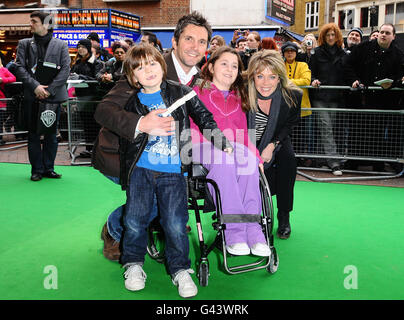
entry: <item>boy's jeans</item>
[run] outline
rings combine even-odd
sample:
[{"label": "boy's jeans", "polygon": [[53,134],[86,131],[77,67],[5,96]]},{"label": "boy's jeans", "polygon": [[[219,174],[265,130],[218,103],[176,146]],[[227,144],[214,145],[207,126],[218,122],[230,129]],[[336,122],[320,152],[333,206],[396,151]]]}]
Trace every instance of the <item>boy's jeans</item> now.
[{"label": "boy's jeans", "polygon": [[146,228],[148,227],[153,207],[154,195],[156,195],[160,216],[160,223],[164,231],[165,237],[165,254],[169,273],[173,275],[178,271],[190,268],[189,251],[189,242],[186,231],[186,226],[188,219],[186,182],[185,178],[182,174],[174,173],[157,172],[139,167],[135,167],[130,178],[130,182],[127,192],[127,199],[126,208],[123,219],[125,228],[122,239],[122,252],[121,261],[122,265],[137,263],[143,263],[147,248],[147,235]]},{"label": "boy's jeans", "polygon": [[[120,242],[122,235],[124,226],[123,225],[123,214],[125,209],[125,205],[122,205],[114,210],[107,218],[107,226],[108,232],[112,237],[115,241]],[[154,196],[152,212],[150,216],[150,223],[158,215],[157,206],[157,201],[156,196]],[[109,179],[115,183],[119,185],[119,178],[106,175],[105,176]]]}]

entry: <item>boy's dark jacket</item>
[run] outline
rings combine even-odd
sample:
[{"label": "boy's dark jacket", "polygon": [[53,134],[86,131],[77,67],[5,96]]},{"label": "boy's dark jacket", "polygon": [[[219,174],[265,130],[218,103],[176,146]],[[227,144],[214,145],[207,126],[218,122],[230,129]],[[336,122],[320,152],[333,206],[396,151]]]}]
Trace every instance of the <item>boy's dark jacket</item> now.
[{"label": "boy's dark jacket", "polygon": [[[117,84],[109,93],[98,106],[94,116],[96,121],[104,127],[116,133],[119,137],[120,171],[119,175],[122,188],[125,189],[134,166],[138,160],[148,141],[148,134],[144,133],[138,134],[135,139],[135,132],[136,126],[141,116],[145,115],[149,112],[147,107],[141,104],[137,95],[139,90],[130,86],[125,77],[117,83]],[[229,142],[218,128],[213,116],[200,100],[195,96],[190,100],[173,112],[172,116],[176,122],[176,136],[179,149],[182,166],[182,172],[189,172],[190,168],[186,158],[191,157],[192,147],[190,129],[190,124],[189,115],[201,130],[206,129],[212,130],[212,134],[209,138],[215,146],[223,150],[231,145]],[[188,87],[169,80],[161,82],[161,94],[164,102],[167,107],[169,106],[192,90]],[[94,163],[94,158],[100,158],[93,155],[93,163],[94,167],[104,173],[107,174],[100,163]],[[93,152],[98,152],[97,148]]]}]

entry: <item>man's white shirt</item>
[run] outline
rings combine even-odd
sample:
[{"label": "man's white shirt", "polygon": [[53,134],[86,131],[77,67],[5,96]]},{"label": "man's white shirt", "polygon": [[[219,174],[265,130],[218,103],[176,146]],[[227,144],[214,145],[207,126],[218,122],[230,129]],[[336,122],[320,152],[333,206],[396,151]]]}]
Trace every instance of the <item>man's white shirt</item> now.
[{"label": "man's white shirt", "polygon": [[185,73],[185,72],[179,63],[174,53],[174,51],[171,52],[171,53],[173,61],[180,83],[186,85],[191,81],[194,75],[198,73],[198,69],[194,65],[188,73]]}]

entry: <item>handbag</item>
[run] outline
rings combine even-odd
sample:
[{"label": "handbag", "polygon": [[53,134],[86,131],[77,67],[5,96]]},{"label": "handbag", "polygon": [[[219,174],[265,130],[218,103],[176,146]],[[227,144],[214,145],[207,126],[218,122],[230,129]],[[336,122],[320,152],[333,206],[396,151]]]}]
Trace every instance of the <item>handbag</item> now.
[{"label": "handbag", "polygon": [[41,135],[44,134],[56,134],[57,128],[58,117],[60,105],[61,104],[44,102],[40,101],[35,101],[38,105],[38,113],[37,120],[36,133]]}]

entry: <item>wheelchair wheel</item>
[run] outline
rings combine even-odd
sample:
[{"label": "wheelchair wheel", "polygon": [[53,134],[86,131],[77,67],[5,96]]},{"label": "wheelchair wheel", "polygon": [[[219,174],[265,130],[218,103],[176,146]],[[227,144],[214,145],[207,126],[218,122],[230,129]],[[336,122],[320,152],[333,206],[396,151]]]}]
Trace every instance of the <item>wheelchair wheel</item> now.
[{"label": "wheelchair wheel", "polygon": [[208,285],[209,271],[209,266],[208,262],[202,262],[199,266],[198,275],[199,283],[201,286],[205,287]]},{"label": "wheelchair wheel", "polygon": [[270,264],[269,265],[267,268],[267,271],[272,274],[276,272],[278,268],[279,264],[279,258],[276,252],[276,250],[273,246],[273,248],[271,248]]},{"label": "wheelchair wheel", "polygon": [[159,230],[159,229],[152,226],[149,226],[147,230],[148,236],[148,238],[147,251],[150,257],[160,263],[164,263],[165,259],[164,250],[164,236],[162,230]]}]

